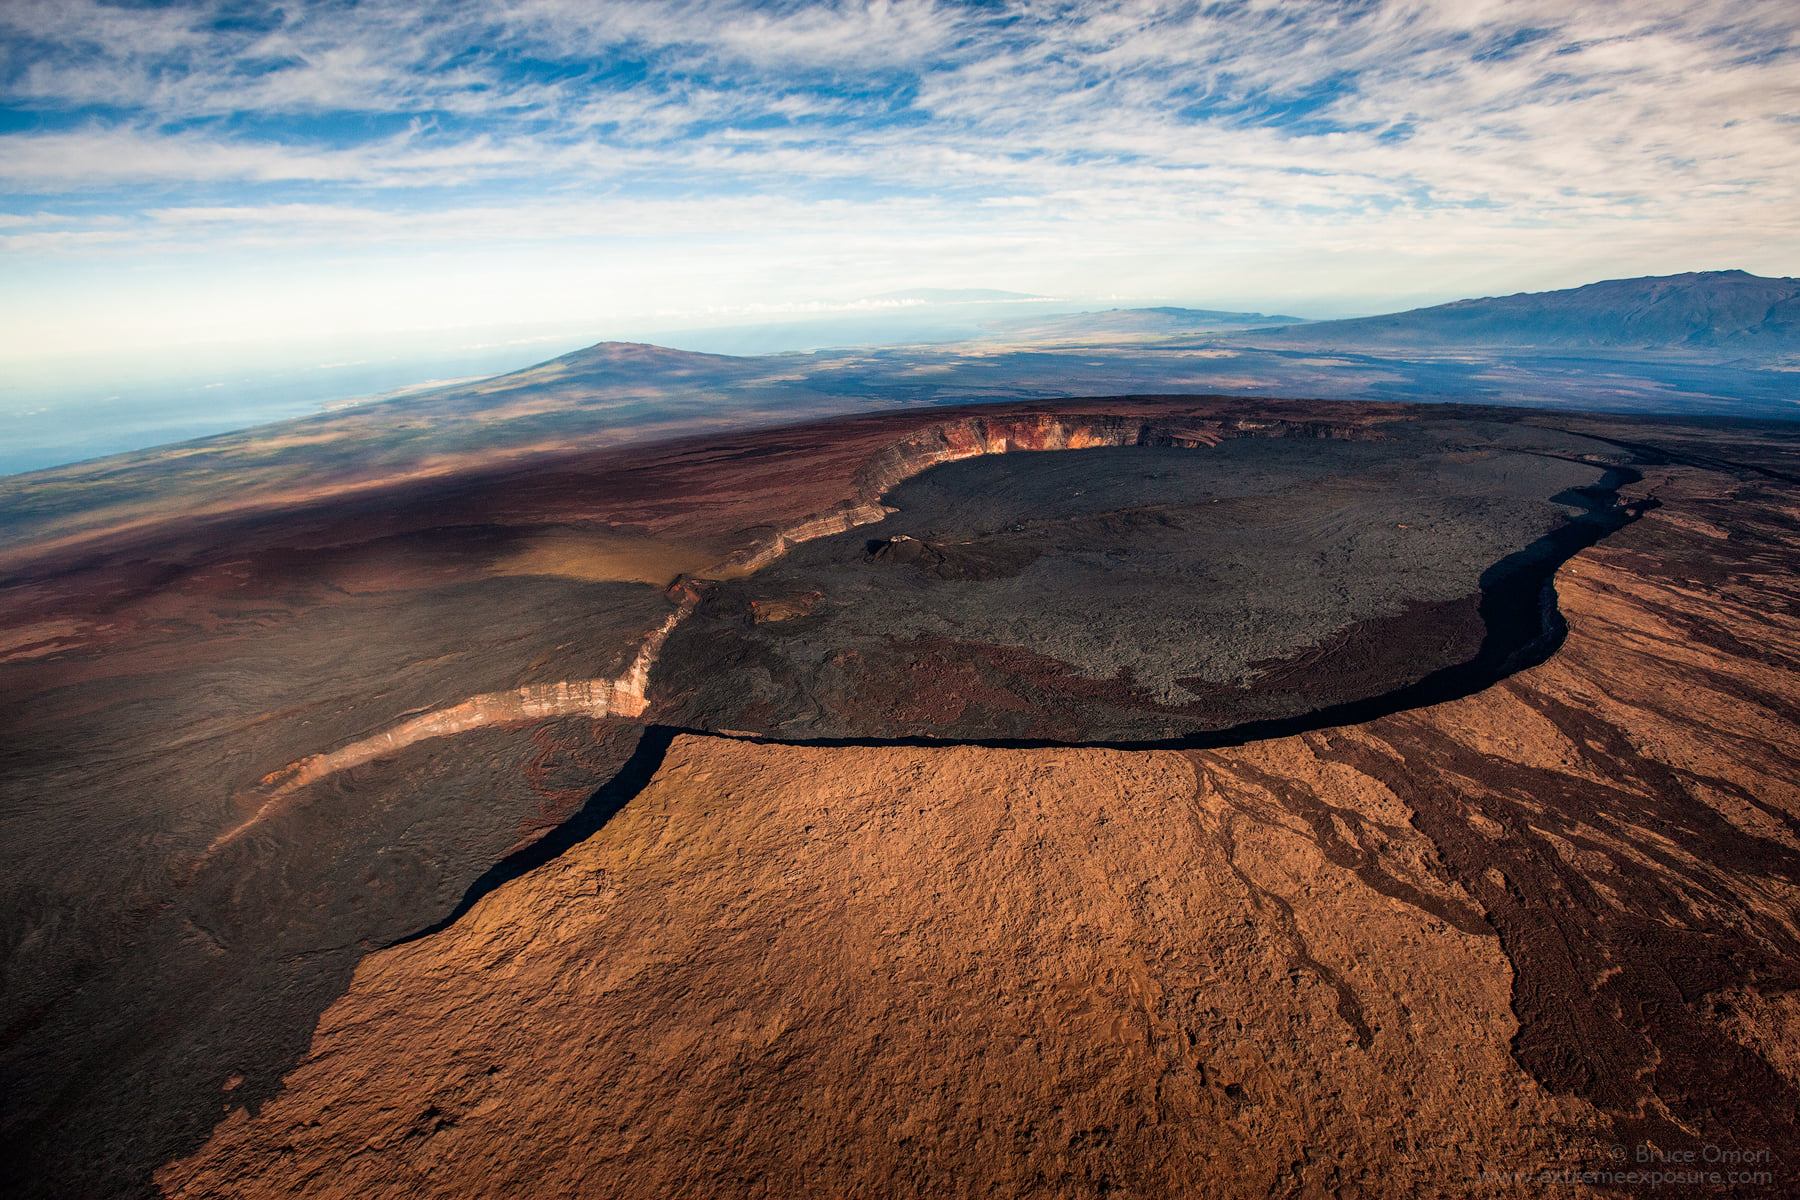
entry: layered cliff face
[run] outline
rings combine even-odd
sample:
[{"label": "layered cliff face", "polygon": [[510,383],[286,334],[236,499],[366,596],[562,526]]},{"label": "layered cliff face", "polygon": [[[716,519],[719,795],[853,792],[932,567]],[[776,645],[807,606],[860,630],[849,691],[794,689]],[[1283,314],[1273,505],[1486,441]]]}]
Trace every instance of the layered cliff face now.
[{"label": "layered cliff face", "polygon": [[1202,752],[799,747],[676,736],[644,789],[599,833],[489,895],[444,933],[367,959],[279,1097],[256,1113],[235,1108],[201,1151],[158,1174],[170,1195],[795,1194],[1485,1195],[1543,1188],[1541,1173],[1622,1169],[1648,1151],[1725,1156],[1765,1173],[1735,1191],[1776,1195],[1800,1158],[1793,998],[1800,993],[1800,798],[1794,682],[1800,667],[1800,594],[1792,571],[1800,512],[1786,488],[1669,466],[1637,486],[1663,506],[1562,569],[1557,591],[1570,634],[1556,657],[1479,694],[1354,725]]},{"label": "layered cliff face", "polygon": [[1368,422],[1344,411],[1337,419],[1190,412],[1175,417],[1051,411],[1019,416],[971,416],[933,426],[899,439],[874,453],[856,476],[854,485],[860,498],[875,498],[930,467],[967,458],[1018,451],[1076,450],[1103,447],[1209,447],[1231,438],[1329,438],[1362,440],[1380,435]]}]

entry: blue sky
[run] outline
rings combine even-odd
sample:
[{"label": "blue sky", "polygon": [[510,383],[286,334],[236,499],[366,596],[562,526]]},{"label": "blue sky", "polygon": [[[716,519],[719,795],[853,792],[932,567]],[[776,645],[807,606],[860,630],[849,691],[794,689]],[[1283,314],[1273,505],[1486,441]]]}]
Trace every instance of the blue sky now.
[{"label": "blue sky", "polygon": [[1722,267],[1800,275],[1800,5],[1778,2],[1605,3],[1340,0],[1203,4],[1089,0],[964,2],[325,2],[9,0],[0,8],[0,363],[44,365],[107,349],[265,343],[495,325],[592,328],[595,338],[638,329],[765,320],[869,305],[869,297],[904,288],[1001,288],[1091,304],[1174,303],[1333,315],[1618,276]]}]

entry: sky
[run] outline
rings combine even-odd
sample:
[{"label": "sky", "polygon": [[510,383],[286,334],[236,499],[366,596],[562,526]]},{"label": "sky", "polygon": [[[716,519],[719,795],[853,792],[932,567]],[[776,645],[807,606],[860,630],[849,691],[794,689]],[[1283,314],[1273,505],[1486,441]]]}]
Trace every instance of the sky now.
[{"label": "sky", "polygon": [[1409,2],[1330,0],[1196,4],[1114,0],[747,2],[514,0],[0,1],[0,371],[35,380],[123,356],[225,346],[272,361],[339,341],[499,329],[492,337],[591,339],[653,329],[879,311],[907,288],[997,288],[1077,305],[1174,304],[1333,316],[1633,275],[1734,267],[1769,275],[1800,274],[1800,9],[1792,0]]}]

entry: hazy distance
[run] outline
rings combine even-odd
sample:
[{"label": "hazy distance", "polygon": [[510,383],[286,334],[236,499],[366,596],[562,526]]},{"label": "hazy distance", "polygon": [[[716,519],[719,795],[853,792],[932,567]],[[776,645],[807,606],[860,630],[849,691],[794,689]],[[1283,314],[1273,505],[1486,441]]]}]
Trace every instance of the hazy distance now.
[{"label": "hazy distance", "polygon": [[1800,274],[1795,8],[1756,0],[1638,0],[1617,6],[1297,3],[1278,6],[1137,7],[1112,0],[971,5],[922,0],[564,4],[192,0],[167,6],[21,0],[0,10],[0,413],[7,468],[306,412],[320,403],[509,368],[609,338],[744,353],[966,336],[978,304],[904,303],[924,290],[1038,295],[1084,310],[1169,305],[1338,318],[1611,279],[1737,267],[1768,277]]}]

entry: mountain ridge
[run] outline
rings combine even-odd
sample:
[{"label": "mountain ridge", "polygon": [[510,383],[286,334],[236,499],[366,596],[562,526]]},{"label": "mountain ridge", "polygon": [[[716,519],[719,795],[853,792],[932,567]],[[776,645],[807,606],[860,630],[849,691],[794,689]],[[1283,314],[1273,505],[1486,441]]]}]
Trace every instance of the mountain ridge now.
[{"label": "mountain ridge", "polygon": [[1402,312],[1257,331],[1259,336],[1280,340],[1350,342],[1365,345],[1573,346],[1624,348],[1700,348],[1782,352],[1800,348],[1800,278],[1764,277],[1734,269],[1605,280],[1574,288],[1467,299]]}]

